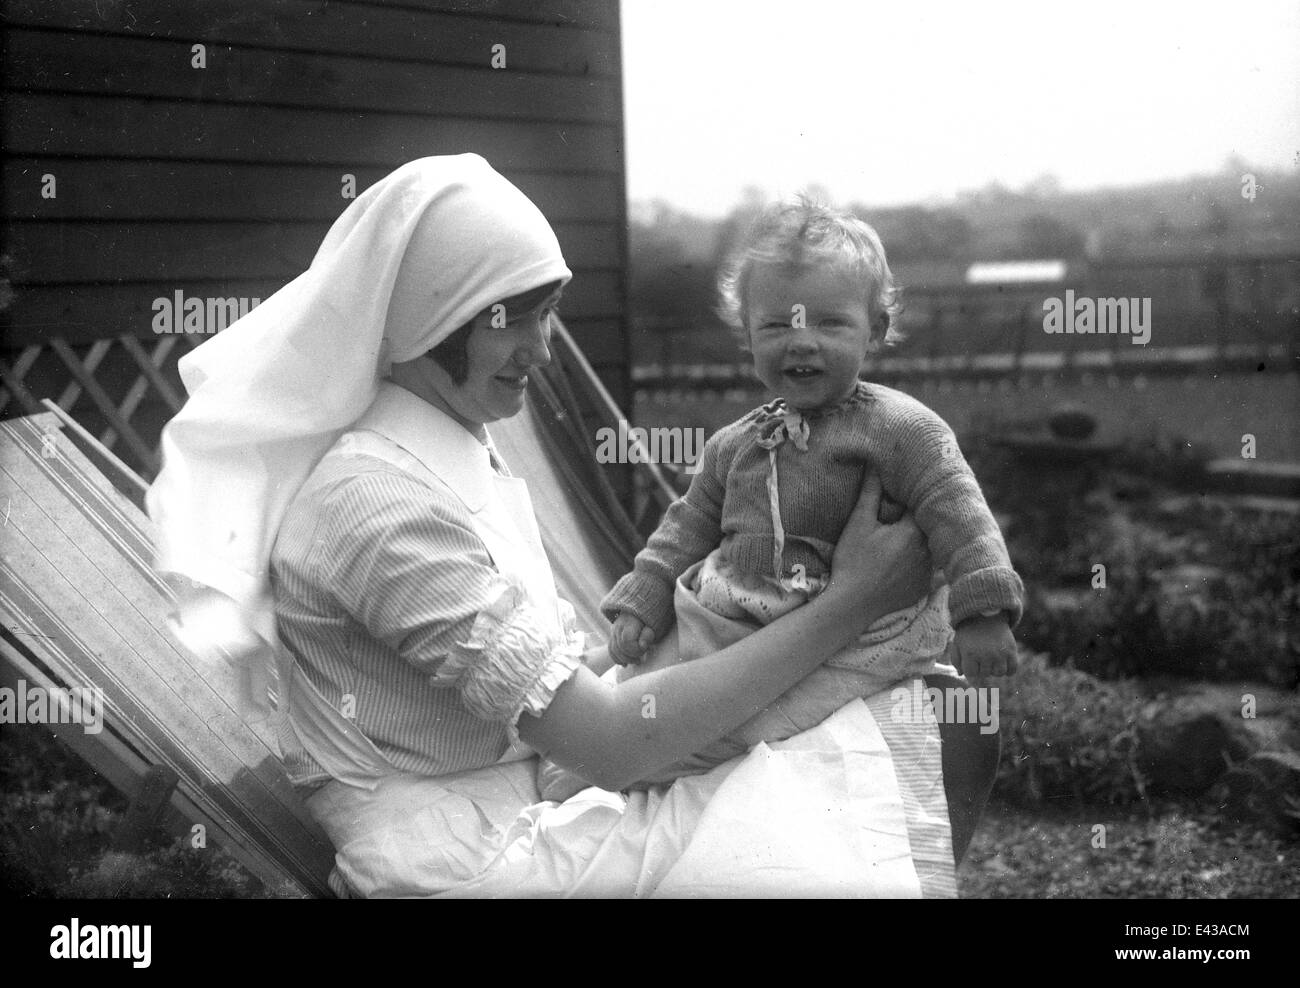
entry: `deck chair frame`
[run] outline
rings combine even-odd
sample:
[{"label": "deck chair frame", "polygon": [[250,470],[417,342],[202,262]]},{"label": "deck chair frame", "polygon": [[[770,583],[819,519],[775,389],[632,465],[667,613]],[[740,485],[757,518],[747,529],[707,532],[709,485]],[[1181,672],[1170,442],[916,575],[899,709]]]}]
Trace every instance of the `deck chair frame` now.
[{"label": "deck chair frame", "polygon": [[334,850],[303,808],[279,763],[275,741],[268,729],[248,726],[233,708],[234,670],[207,667],[181,646],[166,628],[174,597],[169,587],[151,570],[152,548],[147,518],[97,470],[64,433],[57,415],[46,413],[0,424],[0,467],[7,518],[0,574],[0,619],[3,623],[0,674],[11,687],[21,678],[29,687],[103,689],[103,732],[89,735],[78,725],[60,725],[55,733],[124,794],[135,797],[145,785],[151,766],[165,766],[178,778],[160,822],[175,833],[202,826],[205,841],[220,844],[277,895],[327,895]]}]

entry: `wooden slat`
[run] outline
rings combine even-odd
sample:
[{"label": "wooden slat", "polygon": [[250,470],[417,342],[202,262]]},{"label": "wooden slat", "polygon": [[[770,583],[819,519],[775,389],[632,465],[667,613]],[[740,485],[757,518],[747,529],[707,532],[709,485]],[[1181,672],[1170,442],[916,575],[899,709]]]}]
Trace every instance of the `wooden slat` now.
[{"label": "wooden slat", "polygon": [[621,324],[617,320],[601,318],[591,319],[577,317],[571,313],[563,301],[560,306],[565,326],[593,366],[622,366],[626,364],[625,340]]},{"label": "wooden slat", "polygon": [[[148,390],[149,384],[147,377],[141,373],[130,386],[118,406],[118,412],[129,423]],[[117,431],[111,427],[107,427],[101,434],[99,442],[110,450],[116,441]],[[174,342],[174,338],[168,338],[162,342]]]},{"label": "wooden slat", "polygon": [[440,65],[443,47],[440,39],[429,38],[420,63],[209,44],[205,54],[206,68],[192,68],[191,41],[148,40],[83,33],[57,33],[15,29],[6,36],[6,79],[12,88],[46,92],[114,95],[343,110],[511,120],[519,119],[611,123],[621,119],[617,88],[613,79],[536,73],[510,68],[508,48],[505,68],[491,68],[491,46],[481,48],[477,67]]},{"label": "wooden slat", "polygon": [[[302,852],[278,853],[249,837],[249,829],[219,810],[192,785],[173,790],[159,826],[175,836],[192,836],[192,824],[201,824],[212,839],[251,873],[261,879],[270,894],[278,897],[329,896],[327,878],[331,864],[323,835],[314,835],[309,829],[306,840],[297,841]],[[141,744],[137,727],[122,723],[116,710],[105,710],[105,729],[95,735],[86,735],[79,726],[54,726],[50,731],[124,795],[133,793],[154,764],[174,772],[167,760],[148,744]],[[0,683],[14,689],[21,678],[30,690],[34,685],[44,689],[84,686],[85,680],[53,679],[7,641],[0,641]],[[296,839],[297,832],[292,825],[281,831],[286,842]]]},{"label": "wooden slat", "polygon": [[176,341],[175,337],[165,337],[154,346],[152,354],[146,354],[144,348],[138,340],[129,336],[123,336],[117,341],[133,356],[143,375],[173,411],[179,411],[183,403],[183,399],[160,373],[160,369],[165,365],[166,360]]},{"label": "wooden slat", "polygon": [[[132,780],[140,778],[150,765],[164,765],[183,779],[185,787],[173,794],[172,804],[184,821],[202,823],[210,836],[274,890],[291,881],[296,889],[326,895],[330,855],[326,841],[304,826],[293,827],[283,812],[275,813],[250,781],[247,769],[234,769],[213,756],[212,745],[166,733],[173,711],[136,704],[135,681],[128,686],[92,678],[103,670],[87,661],[87,645],[78,641],[77,660],[71,662],[65,649],[45,647],[44,639],[73,640],[68,627],[49,623],[54,616],[29,594],[14,594],[16,574],[0,564],[0,615],[15,632],[36,643],[34,650],[55,673],[46,678],[37,667],[14,660],[12,649],[6,649],[0,664],[14,664],[19,675],[45,687],[97,687],[105,689],[104,716],[110,727],[93,738],[77,735],[77,729],[63,730],[60,737],[124,792],[132,792]],[[214,779],[208,769],[213,762],[222,770],[233,771],[230,784]],[[37,566],[36,575],[45,591],[52,572]],[[57,632],[52,636],[30,629],[44,626]],[[29,620],[34,614],[46,623],[37,626]],[[276,829],[269,835],[264,828],[268,819]],[[147,688],[141,690],[148,700],[157,701]],[[242,801],[251,801],[255,809],[250,813]],[[161,736],[150,731],[165,723]],[[77,613],[78,628],[85,620],[84,614]]]},{"label": "wooden slat", "polygon": [[[143,338],[153,337],[153,299],[173,297],[174,290],[183,290],[187,296],[268,298],[283,282],[239,281],[206,284],[196,281],[183,285],[155,282],[126,283],[121,285],[70,285],[51,287],[16,287],[14,302],[5,314],[5,337],[12,346],[41,342],[57,337],[73,345],[107,336],[131,335]],[[561,311],[578,318],[617,319],[623,312],[622,278],[615,272],[583,272],[566,287]]]},{"label": "wooden slat", "polygon": [[618,467],[596,466],[596,431],[599,425],[599,416],[585,414],[562,363],[553,365],[538,377],[536,390],[553,413],[556,427],[550,431],[554,441],[548,449],[549,457],[563,468],[570,485],[584,502],[585,509],[593,524],[608,530],[607,538],[626,551],[624,568],[630,568],[636,551],[641,543],[634,524],[623,508],[606,471],[617,471]]},{"label": "wooden slat", "polygon": [[570,26],[589,26],[595,28],[612,29],[617,26],[618,4],[609,0],[392,0],[392,5],[406,9],[454,12],[478,17],[487,16]]},{"label": "wooden slat", "polygon": [[[149,566],[152,553],[147,519],[125,499],[110,484],[61,433],[58,416],[48,413],[0,425],[0,463],[9,489],[32,499],[29,516],[10,515],[15,521],[13,536],[39,548],[52,545],[58,532],[71,541],[61,549],[76,548],[69,558],[84,556],[106,575],[109,586],[129,603],[116,630],[125,633],[138,613],[153,621],[154,633],[159,633],[171,603],[170,592]],[[108,606],[85,585],[74,584],[88,594],[87,599],[97,612]],[[112,549],[100,557],[98,549]]]},{"label": "wooden slat", "polygon": [[3,566],[4,624],[26,634],[31,650],[63,683],[103,687],[112,721],[156,764],[168,764],[181,775],[188,793],[236,842],[282,862],[296,862],[300,877],[319,886],[331,856],[281,770],[269,737],[248,727],[229,706],[235,671],[225,667],[209,668],[180,648],[164,628],[171,598],[150,567],[146,522],[63,437],[56,434],[57,456],[42,457],[44,427],[30,419],[0,426],[0,479],[10,510],[9,540]]},{"label": "wooden slat", "polygon": [[[93,376],[107,353],[110,345],[108,341],[102,340],[97,340],[89,347],[84,356],[79,361],[86,373]],[[81,395],[83,389],[77,378],[69,381],[57,400],[58,404],[66,408],[72,408]]]},{"label": "wooden slat", "polygon": [[[25,284],[53,285],[66,282],[233,280],[280,278],[286,283],[308,267],[329,229],[329,223],[87,223],[71,221],[56,223],[22,222],[9,224],[9,251],[15,291]],[[574,273],[618,268],[620,229],[612,224],[558,223],[554,226],[567,262]]]},{"label": "wooden slat", "polygon": [[81,444],[114,470],[114,475],[127,484],[139,497],[141,501],[132,500],[132,503],[142,508],[142,499],[150,487],[140,476],[99,442],[64,409],[48,399],[44,399],[41,403],[49,412],[56,416],[64,428],[77,437]]},{"label": "wooden slat", "polygon": [[[565,327],[560,325],[556,330],[557,343],[564,366],[569,368],[571,378],[580,383],[586,392],[586,397],[594,407],[597,419],[607,426],[617,428],[620,421],[626,418],[618,397],[604,386],[601,379]],[[642,456],[642,467],[658,497],[663,498],[665,506],[675,500],[676,494],[658,464],[650,456]]]},{"label": "wooden slat", "polygon": [[587,0],[547,12],[548,5],[527,2],[505,6],[489,2],[461,4],[450,14],[448,5],[395,2],[377,4],[314,0],[198,0],[132,0],[131,4],[107,3],[102,0],[9,0],[4,9],[9,24],[257,47],[413,59],[427,58],[427,48],[435,41],[443,58],[469,62],[496,43],[507,45],[508,64],[524,69],[579,74],[614,74],[618,43],[609,34],[615,23],[608,0]]},{"label": "wooden slat", "polygon": [[[26,387],[5,361],[0,360],[0,379],[14,400],[18,402],[27,413],[34,413],[41,411],[41,406],[39,401]],[[0,406],[0,410],[8,410],[4,406]]]},{"label": "wooden slat", "polygon": [[51,346],[90,396],[99,411],[120,434],[123,440],[134,455],[138,457],[150,474],[155,474],[160,466],[160,460],[156,452],[149,448],[130,424],[122,415],[110,397],[63,340],[51,340]]},{"label": "wooden slat", "polygon": [[[14,220],[158,220],[333,221],[349,203],[340,196],[344,173],[355,176],[357,196],[392,169],[388,168],[352,168],[226,163],[144,161],[116,158],[98,160],[14,158],[2,162],[3,213]],[[623,223],[625,219],[624,191],[618,177],[612,174],[554,175],[543,172],[504,172],[534,202],[551,223]],[[41,177],[48,172],[56,175],[59,195],[54,200],[41,198]]]},{"label": "wooden slat", "polygon": [[220,283],[195,283],[184,286],[158,283],[111,285],[72,285],[52,287],[18,288],[11,308],[4,314],[5,338],[13,343],[46,342],[59,337],[74,346],[106,336],[131,335],[146,339],[153,336],[154,298],[172,298],[175,290],[183,290],[187,297],[199,295],[206,297],[264,299],[283,286],[284,282],[263,280]]},{"label": "wooden slat", "polygon": [[[481,154],[501,171],[547,169],[553,173],[598,171],[621,174],[618,127],[592,124],[557,124],[441,118],[406,114],[358,114],[336,111],[166,102],[130,97],[82,97],[9,93],[3,121],[3,145],[13,155],[119,156],[127,148],[137,157],[285,163],[389,166],[418,157],[474,151]],[[125,145],[122,134],[132,135]]]},{"label": "wooden slat", "polygon": [[[17,382],[19,387],[31,402],[36,401],[21,383],[40,356],[41,350],[40,346],[28,346],[19,353],[12,368],[0,360],[0,381],[7,385],[11,382]],[[2,411],[12,398],[17,398],[22,405],[22,395],[13,395],[8,387],[0,387],[0,411]],[[35,408],[30,403],[24,406],[27,412],[34,412]]]},{"label": "wooden slat", "polygon": [[[127,793],[142,775],[147,764],[141,755],[110,728],[97,735],[88,735],[76,725],[61,728],[56,725],[51,728],[52,732],[107,781],[121,792]],[[0,685],[17,690],[20,680],[25,680],[28,688],[69,688],[75,684],[61,684],[50,678],[29,658],[7,641],[0,640]]]},{"label": "wooden slat", "polygon": [[116,826],[110,847],[114,851],[126,853],[140,853],[146,850],[152,838],[158,831],[161,817],[179,780],[177,774],[167,766],[157,765],[146,769],[126,811]]}]

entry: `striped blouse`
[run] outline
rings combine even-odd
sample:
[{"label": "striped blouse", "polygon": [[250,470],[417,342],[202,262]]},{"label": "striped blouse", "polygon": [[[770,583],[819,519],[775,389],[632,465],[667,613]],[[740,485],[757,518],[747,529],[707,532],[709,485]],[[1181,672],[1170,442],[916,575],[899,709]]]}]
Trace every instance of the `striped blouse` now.
[{"label": "striped blouse", "polygon": [[[486,766],[500,759],[514,739],[514,724],[521,712],[540,713],[580,662],[580,638],[550,632],[495,567],[465,507],[450,489],[439,489],[383,458],[336,449],[315,469],[283,520],[272,555],[271,570],[280,638],[325,701],[349,718],[398,771],[435,776]],[[389,409],[376,429],[399,446],[399,455],[430,453],[430,434],[471,446],[458,450],[438,447],[441,457],[487,462],[486,453],[473,437],[419,399],[388,386]],[[300,748],[285,752],[285,768],[294,784],[310,786],[330,776],[310,754]]]}]

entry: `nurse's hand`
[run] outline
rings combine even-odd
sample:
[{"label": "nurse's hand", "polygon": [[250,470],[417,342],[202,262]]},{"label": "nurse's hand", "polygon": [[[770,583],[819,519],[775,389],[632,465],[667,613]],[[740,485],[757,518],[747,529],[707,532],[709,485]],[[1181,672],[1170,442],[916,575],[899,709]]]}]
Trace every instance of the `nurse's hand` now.
[{"label": "nurse's hand", "polygon": [[872,472],[864,483],[860,498],[843,531],[833,554],[831,583],[827,592],[835,588],[869,602],[868,610],[874,612],[867,623],[916,603],[930,592],[933,566],[923,534],[908,514],[892,524],[882,524],[879,519],[882,495],[880,478]]}]

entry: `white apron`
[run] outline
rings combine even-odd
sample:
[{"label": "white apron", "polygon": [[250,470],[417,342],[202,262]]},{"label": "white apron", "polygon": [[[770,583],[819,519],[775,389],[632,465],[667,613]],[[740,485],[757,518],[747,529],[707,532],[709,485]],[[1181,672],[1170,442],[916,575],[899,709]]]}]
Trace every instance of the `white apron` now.
[{"label": "white apron", "polygon": [[[896,776],[893,757],[876,719],[888,716],[889,706],[853,701],[814,730],[770,746],[765,744],[705,774],[625,796],[588,788],[562,804],[541,801],[536,786],[536,762],[522,744],[493,766],[435,778],[398,772],[362,734],[325,701],[290,659],[280,681],[289,685],[285,714],[291,735],[334,776],[306,804],[335,844],[338,874],[353,893],[368,896],[614,896],[618,897],[821,896],[905,897],[956,894],[935,726],[890,727],[907,733],[907,759]],[[563,622],[568,604],[558,600],[525,484],[515,477],[497,476],[487,503],[471,513],[475,529],[502,575],[517,578],[534,602]],[[372,432],[353,432],[340,441],[340,451],[376,455],[427,482],[447,487],[414,457]]]}]

